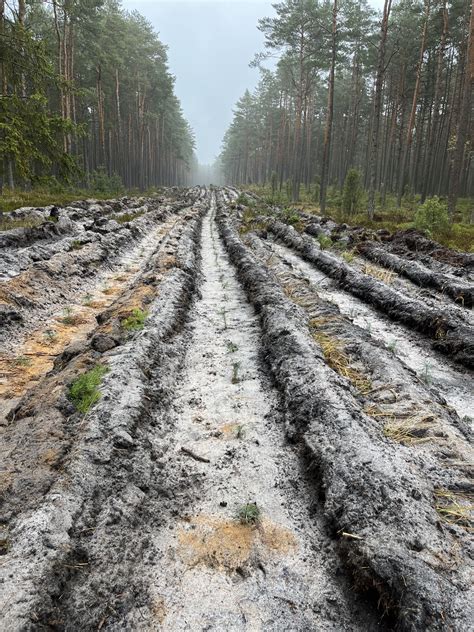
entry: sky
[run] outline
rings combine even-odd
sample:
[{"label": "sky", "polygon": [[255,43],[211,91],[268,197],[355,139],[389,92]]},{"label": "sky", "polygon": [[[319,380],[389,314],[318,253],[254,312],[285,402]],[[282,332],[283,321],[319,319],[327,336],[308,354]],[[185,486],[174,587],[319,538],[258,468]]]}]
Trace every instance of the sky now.
[{"label": "sky", "polygon": [[[219,154],[223,136],[232,119],[233,107],[248,87],[251,91],[259,80],[259,71],[248,66],[255,54],[264,50],[264,39],[257,27],[258,19],[275,14],[270,1],[258,0],[123,0],[123,7],[130,11],[136,10],[149,19],[163,43],[167,45],[170,70],[176,78],[175,91],[181,102],[184,114],[194,131],[196,139],[196,152],[200,164],[211,164]],[[372,0],[375,6],[380,5],[380,0]]]}]

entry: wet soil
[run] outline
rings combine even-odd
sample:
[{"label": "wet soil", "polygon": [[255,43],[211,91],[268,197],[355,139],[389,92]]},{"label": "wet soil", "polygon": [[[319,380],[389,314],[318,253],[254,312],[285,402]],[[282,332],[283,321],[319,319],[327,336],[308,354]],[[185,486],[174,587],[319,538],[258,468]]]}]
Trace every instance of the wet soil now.
[{"label": "wet soil", "polygon": [[[242,231],[242,208],[235,208],[239,190],[197,188],[167,191],[160,199],[75,203],[74,210],[56,209],[62,229],[27,230],[3,237],[10,269],[0,287],[21,319],[9,318],[2,351],[0,404],[6,414],[0,429],[0,622],[4,631],[46,630],[283,631],[469,630],[471,618],[472,540],[472,451],[469,416],[472,405],[472,374],[407,326],[396,322],[304,259],[298,251],[272,239],[271,233]],[[97,403],[84,414],[75,409],[68,394],[73,381],[98,364],[107,367]],[[142,327],[127,332],[122,323],[137,308],[147,314]],[[101,237],[76,250],[70,246],[78,237],[86,242],[92,225]],[[463,322],[462,336],[473,323],[453,304],[453,318]],[[112,218],[123,211],[131,214],[123,229]],[[52,209],[20,212],[42,218]],[[44,265],[49,252],[55,265]],[[380,301],[386,295],[379,279]],[[44,338],[54,328],[56,337]]]}]

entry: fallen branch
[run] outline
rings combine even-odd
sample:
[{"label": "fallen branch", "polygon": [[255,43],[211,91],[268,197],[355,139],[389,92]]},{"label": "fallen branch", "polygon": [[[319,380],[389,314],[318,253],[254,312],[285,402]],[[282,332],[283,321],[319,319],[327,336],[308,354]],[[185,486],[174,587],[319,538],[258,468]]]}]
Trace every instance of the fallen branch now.
[{"label": "fallen branch", "polygon": [[197,454],[188,448],[182,446],[181,449],[182,452],[197,461],[205,463],[210,463],[210,460]]}]

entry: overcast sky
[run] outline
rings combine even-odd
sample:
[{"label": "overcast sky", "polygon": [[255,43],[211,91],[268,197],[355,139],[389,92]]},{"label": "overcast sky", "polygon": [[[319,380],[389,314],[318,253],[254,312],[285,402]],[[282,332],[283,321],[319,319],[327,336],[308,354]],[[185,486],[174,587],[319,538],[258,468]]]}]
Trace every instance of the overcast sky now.
[{"label": "overcast sky", "polygon": [[[124,0],[123,5],[128,10],[137,10],[149,19],[168,48],[170,70],[176,77],[176,93],[181,102],[185,116],[195,132],[199,162],[203,164],[212,163],[220,152],[222,138],[231,120],[233,106],[247,88],[252,89],[258,81],[258,70],[248,67],[255,53],[263,50],[263,37],[257,28],[258,19],[274,13],[270,2],[263,0]],[[373,0],[374,6],[379,6],[381,0]]]}]

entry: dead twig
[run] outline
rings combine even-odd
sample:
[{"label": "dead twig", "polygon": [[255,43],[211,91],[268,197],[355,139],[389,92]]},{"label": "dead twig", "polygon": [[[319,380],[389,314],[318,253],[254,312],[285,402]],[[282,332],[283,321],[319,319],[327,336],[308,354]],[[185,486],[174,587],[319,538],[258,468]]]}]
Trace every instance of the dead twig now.
[{"label": "dead twig", "polygon": [[198,455],[188,448],[182,446],[181,449],[182,452],[197,461],[205,463],[210,463],[210,460],[205,457]]}]

